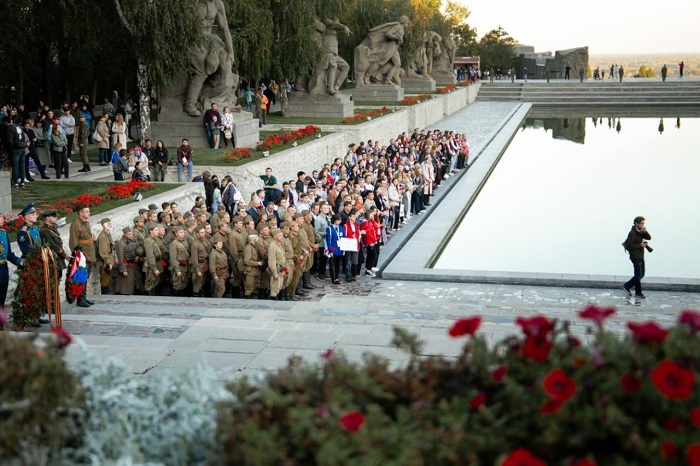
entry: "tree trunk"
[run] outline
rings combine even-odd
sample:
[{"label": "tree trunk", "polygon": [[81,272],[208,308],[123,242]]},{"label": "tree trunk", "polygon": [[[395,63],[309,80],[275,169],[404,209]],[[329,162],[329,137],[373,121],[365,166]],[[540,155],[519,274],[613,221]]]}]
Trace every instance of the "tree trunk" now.
[{"label": "tree trunk", "polygon": [[151,110],[150,95],[148,75],[148,66],[141,60],[139,60],[137,74],[137,82],[139,93],[139,98],[140,132],[141,144],[145,144],[146,139],[151,139]]},{"label": "tree trunk", "polygon": [[[24,102],[24,71],[23,62],[20,58],[18,69],[18,89],[17,102],[19,103]],[[24,107],[29,109],[29,106]]]}]

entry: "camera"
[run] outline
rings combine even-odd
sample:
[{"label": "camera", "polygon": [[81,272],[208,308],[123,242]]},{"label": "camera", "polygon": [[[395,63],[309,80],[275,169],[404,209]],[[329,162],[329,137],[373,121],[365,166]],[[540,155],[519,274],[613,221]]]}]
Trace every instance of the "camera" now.
[{"label": "camera", "polygon": [[650,253],[654,252],[653,251],[653,248],[647,244],[645,247],[646,250]]}]

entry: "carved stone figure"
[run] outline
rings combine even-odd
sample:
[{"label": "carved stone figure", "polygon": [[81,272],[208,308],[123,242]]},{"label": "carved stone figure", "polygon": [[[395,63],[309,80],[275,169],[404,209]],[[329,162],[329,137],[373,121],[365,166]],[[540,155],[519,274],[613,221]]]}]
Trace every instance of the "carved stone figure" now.
[{"label": "carved stone figure", "polygon": [[451,37],[447,36],[441,40],[442,46],[441,49],[439,46],[435,49],[438,53],[434,55],[435,59],[430,73],[437,75],[448,75],[452,76],[454,72],[454,68],[456,45],[454,41]]},{"label": "carved stone figure", "polygon": [[408,72],[407,77],[412,78],[429,78],[429,72],[427,50],[426,46],[427,44],[427,34],[424,34],[424,40],[418,48],[409,62],[408,67]]},{"label": "carved stone figure", "polygon": [[386,23],[369,30],[368,35],[355,49],[354,56],[355,73],[358,87],[374,84],[401,85],[401,76],[403,72],[398,49],[403,42],[405,31],[409,24],[409,17],[403,16],[396,22]]},{"label": "carved stone figure", "polygon": [[[201,47],[194,47],[189,51],[190,59],[190,79],[187,90],[184,105],[184,111],[191,116],[199,116],[208,103],[214,101],[221,105],[226,105],[240,111],[235,93],[239,78],[232,70],[234,55],[232,41],[228,26],[224,4],[222,0],[209,0],[201,3],[200,9],[201,23],[204,34],[207,38],[207,43]],[[215,24],[221,32],[222,38],[212,29]]]},{"label": "carved stone figure", "polygon": [[441,45],[442,41],[442,37],[437,33],[429,30],[426,34],[426,39],[425,43],[427,60],[427,72],[432,74],[433,70],[434,60],[439,57],[442,53]]},{"label": "carved stone figure", "polygon": [[342,31],[349,36],[350,32],[348,27],[342,24],[336,19],[334,20],[326,19],[322,22],[316,18],[315,23],[317,35],[323,54],[319,61],[315,64],[308,91],[312,94],[327,94],[334,95],[338,93],[341,86],[347,77],[350,67],[344,59],[338,55],[338,46],[337,31]]}]

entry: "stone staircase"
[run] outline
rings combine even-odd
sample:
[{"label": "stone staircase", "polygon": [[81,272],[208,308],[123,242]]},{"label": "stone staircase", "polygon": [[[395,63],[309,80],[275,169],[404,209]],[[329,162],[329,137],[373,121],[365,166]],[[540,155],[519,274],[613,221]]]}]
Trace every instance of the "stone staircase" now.
[{"label": "stone staircase", "polygon": [[607,106],[611,105],[632,106],[678,106],[687,107],[700,106],[700,80],[682,80],[664,82],[639,79],[621,83],[613,81],[608,82],[598,81],[560,81],[548,83],[544,81],[536,81],[513,83],[508,82],[494,83],[482,82],[476,101],[508,101],[529,102],[536,106]]}]

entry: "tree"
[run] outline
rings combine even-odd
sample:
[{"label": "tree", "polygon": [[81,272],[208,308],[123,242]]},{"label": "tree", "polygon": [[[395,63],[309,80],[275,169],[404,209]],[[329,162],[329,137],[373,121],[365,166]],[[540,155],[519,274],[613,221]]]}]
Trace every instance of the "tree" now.
[{"label": "tree", "polygon": [[444,17],[449,27],[451,35],[457,46],[456,55],[463,56],[470,56],[475,54],[477,42],[477,37],[476,30],[471,28],[467,21],[471,13],[467,7],[452,0],[448,0],[446,4],[445,13]]},{"label": "tree", "polygon": [[482,37],[477,46],[476,49],[481,59],[482,68],[491,67],[495,69],[508,69],[514,66],[515,55],[514,50],[515,41],[501,26],[491,31]]},{"label": "tree", "polygon": [[274,25],[272,13],[269,7],[269,0],[251,0],[247,1],[231,0],[226,0],[227,15],[235,52],[235,67],[239,75],[252,83],[270,74],[274,45]]},{"label": "tree", "polygon": [[137,82],[139,91],[140,128],[142,141],[150,137],[150,115],[151,111],[150,98],[150,82],[166,82],[171,76],[179,77],[183,70],[187,69],[189,57],[188,50],[195,45],[204,45],[204,39],[198,19],[200,15],[200,2],[189,0],[114,0],[114,5],[123,26],[128,34],[129,49],[138,60]]},{"label": "tree", "polygon": [[653,70],[645,65],[641,65],[637,74],[634,75],[634,77],[649,78],[651,78],[655,76],[655,74]]}]

